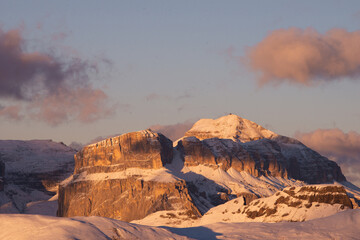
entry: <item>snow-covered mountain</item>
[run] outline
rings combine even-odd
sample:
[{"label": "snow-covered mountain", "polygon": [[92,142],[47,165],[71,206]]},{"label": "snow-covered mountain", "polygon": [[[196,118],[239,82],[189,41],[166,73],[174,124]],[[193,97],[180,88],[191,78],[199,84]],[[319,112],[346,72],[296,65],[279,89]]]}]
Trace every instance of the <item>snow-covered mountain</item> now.
[{"label": "snow-covered mountain", "polygon": [[2,162],[5,169],[4,174],[4,191],[0,191],[0,213],[39,213],[56,214],[57,204],[57,197],[52,197],[57,193],[58,184],[69,176],[70,176],[74,168],[74,157],[75,151],[62,143],[54,142],[50,140],[32,140],[28,141],[12,140],[0,140],[0,162]]},{"label": "snow-covered mountain", "polygon": [[[200,219],[205,219],[204,214],[228,205],[236,199],[244,205],[236,221],[243,219],[251,221],[273,221],[290,220],[299,221],[308,218],[309,213],[300,214],[296,219],[290,212],[294,196],[290,196],[289,205],[276,206],[279,212],[263,218],[261,207],[275,208],[267,204],[277,199],[276,193],[286,188],[300,188],[310,184],[331,184],[344,185],[351,203],[343,206],[332,206],[331,198],[319,204],[332,213],[357,206],[360,194],[359,189],[347,182],[338,165],[294,139],[278,135],[250,121],[234,115],[228,115],[215,120],[201,120],[180,139],[173,143],[162,134],[147,130],[119,135],[85,147],[75,155],[75,167],[74,174],[60,185],[59,192],[59,208],[58,215],[68,217],[97,215],[144,224],[155,224],[191,226],[198,224]],[[261,211],[255,218],[247,216],[246,210],[252,212]],[[319,208],[314,206],[308,208],[304,205],[304,209],[315,213]],[[261,208],[249,208],[258,201]],[[261,204],[263,199],[268,197],[271,199]],[[290,210],[287,216],[284,209]],[[342,194],[329,193],[338,196]],[[326,216],[314,214],[311,216]]]},{"label": "snow-covered mountain", "polygon": [[190,130],[185,133],[185,137],[194,136],[200,140],[212,138],[229,139],[235,141],[239,141],[244,143],[265,138],[271,139],[277,137],[278,135],[271,131],[266,129],[259,125],[251,121],[232,114],[227,115],[216,119],[202,119],[196,122]]}]

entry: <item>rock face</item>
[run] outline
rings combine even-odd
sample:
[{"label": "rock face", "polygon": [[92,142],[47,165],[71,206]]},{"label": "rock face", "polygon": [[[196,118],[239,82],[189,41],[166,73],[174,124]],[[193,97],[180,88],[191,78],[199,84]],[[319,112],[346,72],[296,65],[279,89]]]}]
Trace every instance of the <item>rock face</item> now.
[{"label": "rock face", "polygon": [[75,216],[103,216],[111,218],[118,219],[125,221],[130,221],[143,218],[148,215],[156,211],[180,209],[186,210],[199,218],[200,214],[194,205],[188,191],[185,181],[181,180],[172,182],[166,182],[146,181],[133,177],[123,179],[113,179],[101,181],[87,181],[73,182],[66,186],[60,187],[59,194],[59,201],[58,216],[64,216],[68,217]]},{"label": "rock face", "polygon": [[[84,148],[75,156],[75,167],[74,176],[65,184],[59,187],[59,201],[58,216],[84,216],[95,215],[109,217],[129,221],[142,218],[151,213],[162,210],[169,210],[180,209],[185,210],[196,216],[200,216],[200,213],[193,203],[184,180],[178,179],[169,174],[167,179],[155,179],[158,172],[154,174],[150,171],[163,168],[165,164],[170,164],[173,158],[173,151],[172,142],[161,134],[154,133],[150,130],[138,131],[111,138]],[[126,170],[135,169],[143,169],[134,174]],[[104,178],[104,173],[109,173]],[[148,173],[147,177],[143,176]]]},{"label": "rock face", "polygon": [[111,138],[102,141],[85,147],[75,155],[75,174],[85,170],[89,173],[100,172],[118,171],[128,168],[133,168],[156,169],[163,167],[166,163],[171,163],[173,155],[172,141],[161,134],[154,133],[150,129],[138,132],[134,132]]}]

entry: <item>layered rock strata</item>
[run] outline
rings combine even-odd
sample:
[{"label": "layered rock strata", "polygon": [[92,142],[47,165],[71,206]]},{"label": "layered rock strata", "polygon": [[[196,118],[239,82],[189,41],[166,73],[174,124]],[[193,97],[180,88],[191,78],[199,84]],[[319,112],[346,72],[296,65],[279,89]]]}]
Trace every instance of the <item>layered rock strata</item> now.
[{"label": "layered rock strata", "polygon": [[74,173],[77,174],[83,171],[87,171],[88,173],[101,172],[112,172],[131,168],[158,169],[169,163],[171,163],[173,155],[172,141],[165,137],[164,135],[155,133],[150,130],[143,130],[145,131],[133,132],[110,138],[94,144],[85,147],[75,155],[75,169]]},{"label": "layered rock strata", "polygon": [[[59,201],[58,216],[87,216],[94,215],[108,217],[128,221],[140,219],[154,212],[164,210],[185,210],[196,216],[200,216],[200,212],[193,203],[185,181],[166,173],[167,179],[157,179],[156,172],[152,175],[152,170],[161,169],[166,164],[171,163],[173,156],[172,142],[163,135],[155,133],[150,130],[138,131],[111,138],[84,148],[75,155],[75,169],[73,177],[59,187]],[[136,173],[131,173],[131,169],[143,169],[143,171],[136,170]],[[104,178],[104,173],[109,173]],[[151,172],[145,177],[149,171]]]},{"label": "layered rock strata", "polygon": [[248,120],[239,117],[235,115],[228,115],[215,120],[209,119],[201,120],[194,124],[193,128],[186,132],[185,137],[179,140],[177,147],[183,154],[185,165],[191,166],[201,164],[212,166],[216,168],[219,167],[225,171],[231,167],[240,172],[245,171],[255,176],[277,176],[287,178],[291,178],[307,182],[312,184],[317,183],[329,183],[335,181],[346,181],[345,177],[342,173],[340,167],[334,162],[324,157],[307,147],[297,140],[283,136],[280,136]]}]

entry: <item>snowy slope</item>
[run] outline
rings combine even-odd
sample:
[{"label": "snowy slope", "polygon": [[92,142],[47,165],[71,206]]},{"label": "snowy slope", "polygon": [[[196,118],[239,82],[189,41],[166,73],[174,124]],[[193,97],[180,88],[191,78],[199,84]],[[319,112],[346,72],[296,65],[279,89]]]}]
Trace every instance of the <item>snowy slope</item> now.
[{"label": "snowy slope", "polygon": [[56,214],[57,204],[56,198],[51,200],[52,196],[56,194],[58,183],[70,176],[74,168],[74,158],[75,150],[61,143],[54,142],[50,140],[32,140],[28,141],[12,140],[0,140],[0,159],[5,165],[5,186],[4,191],[0,192],[0,213],[33,213],[51,215]]},{"label": "snowy slope", "polygon": [[229,114],[229,115],[224,116],[217,119],[202,119],[195,123],[189,131],[185,133],[185,136],[195,136],[201,140],[208,138],[212,138],[231,139],[237,141],[243,142],[247,142],[264,138],[270,138],[278,136],[273,132],[264,128],[261,126],[249,120],[240,117],[236,115]]},{"label": "snowy slope", "polygon": [[112,239],[116,240],[125,239],[147,239],[151,240],[164,239],[198,239],[202,240],[225,239],[230,240],[234,239],[261,240],[266,239],[270,240],[277,239],[317,239],[321,240],[330,239],[357,239],[360,235],[360,210],[347,210],[325,218],[321,218],[305,222],[260,223],[219,223],[189,228],[171,228],[151,227],[133,224],[111,219],[99,217],[88,217],[62,218],[34,215],[14,215],[0,214],[0,239],[7,240],[15,240],[35,239],[40,240],[57,239],[61,240],[74,239],[99,240]]},{"label": "snowy slope", "polygon": [[75,150],[61,143],[54,142],[50,140],[32,140],[28,141],[12,140],[0,140],[0,155],[1,159],[5,164],[6,174],[17,173],[45,173],[53,171],[60,170],[64,167],[64,164],[73,164],[73,156],[76,152]]},{"label": "snowy slope", "polygon": [[28,215],[14,214],[10,215],[6,214],[0,214],[0,239],[5,240],[26,240],[30,239],[43,240],[55,239],[59,240],[78,239],[90,240],[113,239],[117,240],[130,239],[180,239],[184,240],[189,238],[177,235],[165,229],[137,225],[107,218],[95,217],[58,218],[54,217],[35,215]]}]

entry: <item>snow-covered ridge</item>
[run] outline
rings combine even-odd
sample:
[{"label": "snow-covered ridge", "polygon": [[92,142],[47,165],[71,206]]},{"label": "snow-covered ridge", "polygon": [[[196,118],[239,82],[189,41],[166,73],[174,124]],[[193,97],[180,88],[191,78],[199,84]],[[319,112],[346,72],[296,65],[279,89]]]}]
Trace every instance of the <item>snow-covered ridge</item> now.
[{"label": "snow-covered ridge", "polygon": [[266,129],[259,125],[251,121],[232,114],[227,115],[216,119],[202,119],[195,123],[191,129],[187,132],[186,132],[185,136],[195,136],[201,140],[209,138],[214,138],[231,139],[235,141],[247,142],[264,138],[272,138],[278,136],[278,135],[271,131]]},{"label": "snow-covered ridge", "polygon": [[31,140],[27,141],[15,140],[0,140],[0,159],[5,165],[5,183],[4,191],[0,192],[0,213],[26,213],[31,212],[56,214],[57,202],[48,200],[56,193],[59,183],[71,175],[74,169],[74,155],[76,151],[62,143],[58,143],[51,140]]},{"label": "snow-covered ridge", "polygon": [[[87,145],[87,147],[102,146],[112,146],[113,144],[117,144],[119,143],[119,139],[120,137],[125,135],[129,133],[125,133],[123,134],[109,138]],[[145,129],[147,130],[143,130],[134,132],[132,133],[137,133],[150,139],[156,137],[157,135],[158,134],[154,132],[150,129]]]},{"label": "snow-covered ridge", "polygon": [[13,172],[32,173],[36,172],[37,173],[48,172],[48,171],[61,169],[64,163],[73,163],[74,161],[73,155],[77,152],[76,151],[62,143],[54,142],[50,140],[31,140],[27,141],[15,140],[0,140],[0,153],[1,159],[5,164],[6,173]]}]

